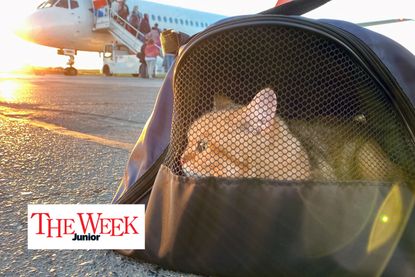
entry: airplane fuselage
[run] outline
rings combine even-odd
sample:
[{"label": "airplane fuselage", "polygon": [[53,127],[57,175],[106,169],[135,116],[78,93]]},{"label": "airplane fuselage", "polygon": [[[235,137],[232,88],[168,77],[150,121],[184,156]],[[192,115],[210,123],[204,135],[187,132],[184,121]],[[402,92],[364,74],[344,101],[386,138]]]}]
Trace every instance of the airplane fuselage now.
[{"label": "airplane fuselage", "polygon": [[[83,0],[75,1],[59,0],[65,1],[65,8],[61,5],[57,5],[58,1],[51,1],[52,5],[44,7],[40,6],[34,13],[29,16],[27,24],[27,29],[23,37],[28,40],[46,46],[63,49],[73,49],[83,51],[94,51],[98,52],[103,51],[104,45],[114,42],[115,38],[108,32],[104,30],[94,31],[94,12],[91,0]],[[184,32],[189,34],[193,34],[204,29],[210,24],[224,17],[223,16],[171,6],[164,5],[146,1],[136,0],[128,0],[127,3],[131,12],[135,5],[137,5],[141,14],[149,13],[150,23],[151,27],[157,22],[160,29],[173,29]],[[77,2],[75,6],[73,2]]]}]

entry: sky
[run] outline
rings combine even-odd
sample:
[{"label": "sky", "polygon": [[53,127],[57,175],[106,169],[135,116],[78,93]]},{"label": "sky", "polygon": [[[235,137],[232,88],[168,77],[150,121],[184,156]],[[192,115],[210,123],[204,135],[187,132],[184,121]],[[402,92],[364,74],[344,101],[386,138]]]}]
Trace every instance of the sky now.
[{"label": "sky", "polygon": [[[15,70],[27,66],[66,66],[67,57],[57,55],[55,49],[24,41],[16,36],[13,32],[39,4],[41,0],[13,0],[4,2],[0,14],[0,72]],[[377,20],[396,18],[410,18],[415,19],[415,11],[411,4],[412,0],[396,0],[392,1],[380,0],[333,0],[324,6],[306,15],[312,18],[330,18],[346,20],[356,23]],[[275,6],[276,0],[257,0],[253,1],[219,0],[152,0],[156,2],[226,15],[252,14]],[[402,44],[415,54],[415,22],[405,22],[371,27],[371,29],[388,36]],[[77,68],[92,69],[100,69],[102,62],[98,53],[79,52],[75,59]]]}]

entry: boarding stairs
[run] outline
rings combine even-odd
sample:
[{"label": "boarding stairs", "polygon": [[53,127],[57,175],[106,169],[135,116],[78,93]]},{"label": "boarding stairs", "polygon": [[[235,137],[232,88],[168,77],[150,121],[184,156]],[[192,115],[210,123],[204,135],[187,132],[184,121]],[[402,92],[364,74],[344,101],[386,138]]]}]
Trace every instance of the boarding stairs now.
[{"label": "boarding stairs", "polygon": [[[142,33],[128,22],[117,14],[112,12],[109,8],[102,10],[102,13],[100,14],[95,11],[95,19],[93,31],[107,31],[111,33],[119,44],[125,45],[132,53],[136,54],[140,51],[145,39],[145,35]],[[160,54],[161,59],[162,57],[162,52],[159,46]]]}]

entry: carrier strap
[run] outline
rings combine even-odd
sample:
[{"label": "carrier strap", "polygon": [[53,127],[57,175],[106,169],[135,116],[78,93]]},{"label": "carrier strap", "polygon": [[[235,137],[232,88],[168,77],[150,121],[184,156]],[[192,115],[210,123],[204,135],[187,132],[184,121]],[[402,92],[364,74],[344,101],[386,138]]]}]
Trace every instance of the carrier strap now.
[{"label": "carrier strap", "polygon": [[270,9],[269,9],[259,13],[261,14],[265,14],[286,15],[301,15],[313,10],[321,6],[330,1],[331,0],[293,0],[282,4],[283,5],[278,5]]}]

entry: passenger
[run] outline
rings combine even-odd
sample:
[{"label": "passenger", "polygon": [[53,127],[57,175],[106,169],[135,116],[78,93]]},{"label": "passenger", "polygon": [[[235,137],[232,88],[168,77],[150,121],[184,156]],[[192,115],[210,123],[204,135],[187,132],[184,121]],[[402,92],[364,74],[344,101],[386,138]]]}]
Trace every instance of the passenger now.
[{"label": "passenger", "polygon": [[163,62],[165,65],[165,72],[168,72],[169,68],[170,69],[174,62],[175,56],[174,54],[169,53],[165,53],[164,56]]},{"label": "passenger", "polygon": [[132,33],[135,37],[137,29],[138,31],[139,30],[140,24],[140,18],[138,8],[138,6],[134,6],[134,7],[129,19],[129,23],[136,29],[128,28],[131,34]]},{"label": "passenger", "polygon": [[140,27],[140,32],[145,35],[151,31],[149,22],[149,18],[148,14],[144,14],[144,18],[141,20]]},{"label": "passenger", "polygon": [[126,11],[126,13],[125,20],[128,21],[128,18],[130,14],[130,10],[128,5],[125,3]]},{"label": "passenger", "polygon": [[[125,2],[125,0],[119,0],[119,6],[118,13],[121,18],[126,21],[129,15],[129,10],[128,6]],[[125,22],[121,23],[124,25]]]},{"label": "passenger", "polygon": [[160,32],[159,32],[157,27],[155,26],[153,26],[150,32],[145,35],[147,36],[145,36],[147,40],[151,40],[150,39],[154,41],[156,45],[160,47],[161,46],[160,37]]},{"label": "passenger", "polygon": [[137,53],[137,56],[140,62],[139,74],[141,78],[148,78],[147,71],[147,65],[145,59],[145,51],[146,43],[143,43],[139,53]]},{"label": "passenger", "polygon": [[168,72],[167,67],[167,60],[165,55],[164,53],[163,63],[162,61],[162,66],[164,70],[164,72]]},{"label": "passenger", "polygon": [[156,65],[156,61],[157,57],[160,53],[158,47],[157,47],[152,39],[151,39],[146,43],[145,52],[145,59],[147,66],[147,72],[148,76],[150,79],[154,77],[155,77]]},{"label": "passenger", "polygon": [[156,28],[159,33],[160,35],[161,33],[161,31],[159,27],[158,28],[158,23],[155,23],[153,27],[154,28]]},{"label": "passenger", "polygon": [[[162,66],[163,64],[164,69],[166,73],[169,71],[173,64],[177,53],[175,53],[163,52],[163,57],[164,55]],[[163,32],[166,32],[167,35],[171,30],[167,32],[168,31],[164,27]],[[180,33],[178,36],[180,37]],[[164,48],[163,46],[163,50],[165,50]],[[171,52],[171,49],[170,50]]]}]

